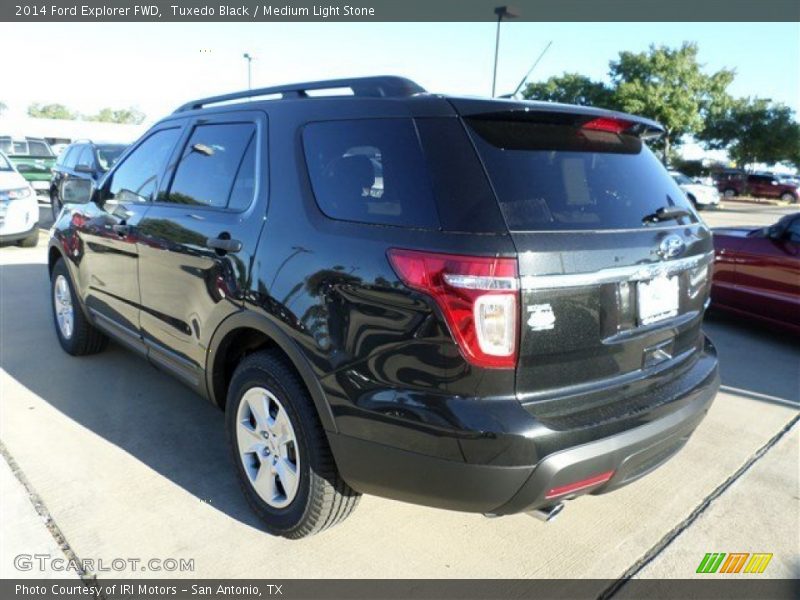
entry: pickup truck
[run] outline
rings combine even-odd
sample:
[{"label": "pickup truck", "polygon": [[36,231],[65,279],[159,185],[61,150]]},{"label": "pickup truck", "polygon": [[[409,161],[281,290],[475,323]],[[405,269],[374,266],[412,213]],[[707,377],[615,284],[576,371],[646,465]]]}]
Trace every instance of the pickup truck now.
[{"label": "pickup truck", "polygon": [[52,169],[56,161],[56,157],[49,145],[44,139],[31,137],[14,137],[6,135],[0,135],[0,151],[4,152],[16,169],[32,186],[39,193],[45,194],[48,192]]}]

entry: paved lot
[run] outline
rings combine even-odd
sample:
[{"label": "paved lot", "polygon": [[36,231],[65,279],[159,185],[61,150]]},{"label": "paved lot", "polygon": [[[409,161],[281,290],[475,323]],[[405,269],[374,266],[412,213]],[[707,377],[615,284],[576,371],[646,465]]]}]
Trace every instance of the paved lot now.
[{"label": "paved lot", "polygon": [[[774,552],[775,558],[764,575],[789,577],[800,574],[797,558],[800,533],[797,425],[787,431],[800,406],[800,344],[798,340],[722,317],[711,317],[706,328],[720,351],[724,387],[709,414],[683,451],[656,473],[611,495],[583,498],[569,504],[556,522],[545,525],[525,515],[495,519],[418,507],[366,496],[353,517],[341,526],[306,541],[290,542],[263,534],[240,494],[225,450],[221,413],[169,378],[115,345],[101,355],[79,359],[67,357],[58,346],[50,318],[44,248],[0,248],[0,438],[78,557],[110,562],[115,558],[194,558],[194,577],[484,577],[557,577],[615,578],[627,575],[690,578],[705,552]],[[12,556],[22,548],[48,548],[44,525],[28,511],[24,526],[9,527],[7,515],[24,513],[25,490],[4,471],[0,480],[0,505],[3,516],[0,577],[13,577]],[[767,225],[792,209],[730,204],[724,210],[702,214],[711,225]],[[144,573],[128,569],[114,576],[137,577]],[[148,577],[172,574],[147,572]]]}]

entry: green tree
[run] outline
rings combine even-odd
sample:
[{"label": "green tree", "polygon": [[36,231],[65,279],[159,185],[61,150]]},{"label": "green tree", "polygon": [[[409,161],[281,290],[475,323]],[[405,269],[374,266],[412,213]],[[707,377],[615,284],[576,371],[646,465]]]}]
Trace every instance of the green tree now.
[{"label": "green tree", "polygon": [[93,121],[126,124],[140,124],[144,121],[145,117],[144,113],[135,108],[131,107],[132,108],[120,109],[103,108],[95,115],[87,117],[87,120]]},{"label": "green tree", "polygon": [[55,103],[49,104],[44,104],[34,103],[28,106],[27,113],[30,117],[39,118],[74,120],[78,118],[78,114],[70,110],[64,105]]},{"label": "green tree", "polygon": [[671,146],[679,144],[685,134],[697,134],[703,130],[706,116],[717,113],[723,113],[730,100],[725,90],[734,78],[734,72],[724,69],[709,75],[704,73],[701,65],[697,60],[698,46],[693,43],[685,43],[675,50],[664,46],[653,46],[645,53],[621,52],[618,60],[610,62],[610,72],[616,104],[623,111],[644,115],[658,121],[665,127],[665,134],[659,139],[665,162],[670,153]]},{"label": "green tree", "polygon": [[743,167],[758,162],[768,163],[789,162],[800,168],[800,127],[792,110],[783,104],[775,103],[767,99],[753,98],[743,98],[731,102],[722,110],[714,114],[697,137],[712,149],[726,148],[730,157],[738,166]]},{"label": "green tree", "polygon": [[523,97],[527,99],[547,101],[608,108],[612,109],[616,107],[614,94],[614,90],[610,88],[604,83],[591,80],[589,77],[576,73],[565,73],[560,76],[553,76],[543,82],[529,83],[523,91]]}]

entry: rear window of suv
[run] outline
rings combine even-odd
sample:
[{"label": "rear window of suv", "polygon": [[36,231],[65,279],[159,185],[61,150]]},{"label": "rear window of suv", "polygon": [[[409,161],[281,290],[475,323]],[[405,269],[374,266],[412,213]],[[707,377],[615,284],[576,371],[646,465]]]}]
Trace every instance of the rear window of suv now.
[{"label": "rear window of suv", "polygon": [[[635,136],[582,128],[569,124],[557,124],[498,118],[468,118],[468,123],[497,195],[509,229],[513,231],[604,230],[641,228],[648,225],[649,219],[659,208],[674,206],[690,210],[688,203],[672,178],[642,140]],[[672,225],[693,221],[695,217],[682,217],[665,223]]]}]

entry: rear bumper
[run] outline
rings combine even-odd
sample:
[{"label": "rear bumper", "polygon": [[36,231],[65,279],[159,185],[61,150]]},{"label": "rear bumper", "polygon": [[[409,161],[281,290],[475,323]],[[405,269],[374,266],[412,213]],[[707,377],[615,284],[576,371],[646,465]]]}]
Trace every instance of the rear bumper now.
[{"label": "rear bumper", "polygon": [[[553,504],[561,500],[583,494],[608,492],[628,484],[654,470],[678,452],[704,417],[719,388],[719,378],[715,355],[705,356],[714,365],[701,379],[670,402],[676,409],[667,411],[663,403],[656,418],[639,420],[643,424],[575,445],[564,444],[563,449],[548,454],[528,465],[506,465],[478,464],[440,458],[336,433],[329,433],[329,440],[341,475],[355,489],[361,492],[445,509],[496,514],[511,514]],[[553,490],[612,471],[611,478],[563,495],[553,495]],[[503,432],[481,431],[488,448]],[[565,440],[569,440],[572,432],[562,432]]]},{"label": "rear bumper", "polygon": [[[717,392],[719,385],[719,377],[716,370],[712,380],[692,393],[693,399],[677,411],[643,426],[548,456],[537,465],[531,476],[510,501],[494,510],[495,514],[508,514],[531,508],[541,507],[580,494],[609,492],[631,483],[654,470],[676,454],[684,445],[706,414]],[[550,496],[549,492],[576,482],[586,480],[597,474],[614,472],[609,480],[582,489],[574,494]]]}]

